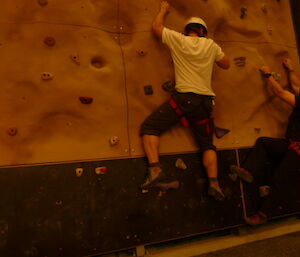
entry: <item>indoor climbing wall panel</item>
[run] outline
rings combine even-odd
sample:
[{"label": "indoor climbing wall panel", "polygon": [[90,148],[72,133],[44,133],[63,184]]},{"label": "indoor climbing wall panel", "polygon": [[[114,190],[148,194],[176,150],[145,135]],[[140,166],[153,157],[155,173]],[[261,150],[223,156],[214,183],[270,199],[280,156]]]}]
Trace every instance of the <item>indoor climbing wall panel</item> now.
[{"label": "indoor climbing wall panel", "polygon": [[[170,93],[163,90],[162,85],[168,81],[174,82],[172,62],[168,49],[151,34],[151,23],[159,8],[160,0],[141,0],[113,1],[79,0],[69,1],[47,0],[15,1],[3,0],[0,13],[0,51],[2,60],[1,64],[0,111],[0,148],[1,158],[0,165],[11,165],[80,160],[126,158],[144,155],[139,134],[140,125],[147,115],[169,97]],[[231,68],[224,71],[216,66],[213,77],[213,87],[216,93],[215,125],[228,133],[215,138],[216,146],[221,149],[250,146],[258,136],[283,136],[290,108],[275,97],[267,88],[257,69],[264,64],[268,64],[279,74],[281,83],[287,86],[287,78],[281,63],[283,57],[289,56],[296,65],[296,72],[300,71],[289,0],[242,0],[171,0],[171,12],[166,19],[166,26],[181,32],[186,19],[192,16],[201,16],[207,23],[210,37],[220,44],[231,61]],[[196,150],[193,139],[188,129],[179,124],[161,137],[161,152],[167,154],[183,153]]]}]

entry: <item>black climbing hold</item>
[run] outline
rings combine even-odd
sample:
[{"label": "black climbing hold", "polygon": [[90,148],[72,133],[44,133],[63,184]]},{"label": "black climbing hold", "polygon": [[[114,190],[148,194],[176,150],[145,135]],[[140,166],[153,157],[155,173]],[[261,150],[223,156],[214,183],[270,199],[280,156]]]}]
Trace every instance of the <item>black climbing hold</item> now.
[{"label": "black climbing hold", "polygon": [[55,45],[56,42],[54,38],[52,37],[47,37],[44,39],[44,43],[48,46],[51,47]]},{"label": "black climbing hold", "polygon": [[235,65],[239,67],[244,67],[246,64],[246,57],[241,56],[243,57],[238,57],[234,58]]},{"label": "black climbing hold", "polygon": [[17,135],[18,131],[18,129],[13,127],[14,128],[9,128],[7,131],[7,132],[9,136],[13,136]]},{"label": "black climbing hold", "polygon": [[225,135],[230,132],[230,130],[218,127],[215,127],[215,131],[214,131],[217,138],[221,138]]},{"label": "black climbing hold", "polygon": [[144,86],[144,89],[145,95],[152,95],[153,93],[153,89],[151,85],[148,85]]},{"label": "black climbing hold", "polygon": [[175,91],[175,83],[171,81],[167,81],[162,84],[162,89],[167,92],[170,92],[171,93]]},{"label": "black climbing hold", "polygon": [[91,97],[79,97],[79,101],[80,100],[82,104],[91,104],[93,102],[93,98]]},{"label": "black climbing hold", "polygon": [[99,69],[103,67],[104,66],[104,62],[101,57],[97,56],[95,57],[93,57],[91,61],[91,65],[96,68]]},{"label": "black climbing hold", "polygon": [[242,6],[241,11],[240,18],[243,19],[246,17],[247,13],[247,8],[243,7]]},{"label": "black climbing hold", "polygon": [[38,0],[38,2],[40,6],[44,6],[48,5],[48,0]]}]

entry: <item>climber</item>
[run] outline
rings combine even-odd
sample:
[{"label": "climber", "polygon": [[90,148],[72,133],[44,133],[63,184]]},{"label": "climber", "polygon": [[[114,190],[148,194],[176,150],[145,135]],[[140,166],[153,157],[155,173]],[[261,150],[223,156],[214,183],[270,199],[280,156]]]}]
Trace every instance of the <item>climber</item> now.
[{"label": "climber", "polygon": [[242,168],[234,165],[231,166],[231,171],[236,173],[249,182],[253,182],[251,178],[252,174],[257,185],[260,186],[261,178],[266,171],[267,161],[279,161],[278,166],[274,169],[268,195],[261,199],[259,206],[258,211],[244,220],[250,225],[257,225],[265,223],[271,211],[279,207],[283,197],[288,192],[291,185],[291,181],[295,181],[299,175],[300,161],[300,97],[299,95],[300,83],[295,73],[293,65],[289,58],[283,59],[283,65],[287,72],[289,80],[293,93],[282,88],[280,84],[275,80],[269,67],[264,65],[260,70],[267,81],[267,86],[283,101],[294,108],[289,118],[285,138],[276,138],[262,137],[258,138],[253,149],[247,158]]},{"label": "climber", "polygon": [[214,63],[224,69],[228,69],[230,65],[229,59],[225,55],[220,47],[211,39],[207,38],[207,25],[201,18],[193,17],[188,20],[184,29],[184,34],[168,29],[164,25],[165,18],[170,9],[170,4],[166,1],[162,1],[159,12],[154,19],[152,26],[153,34],[169,47],[174,64],[176,87],[176,91],[168,101],[163,104],[146,119],[141,126],[141,135],[144,148],[149,164],[145,180],[141,187],[146,189],[159,181],[163,180],[164,174],[160,165],[159,158],[159,139],[161,134],[180,121],[185,126],[189,126],[193,132],[201,152],[204,166],[206,170],[209,182],[208,194],[218,200],[224,200],[225,197],[219,185],[217,174],[217,163],[216,148],[213,144],[212,140],[213,124],[212,116],[214,93],[211,86],[211,79]]}]

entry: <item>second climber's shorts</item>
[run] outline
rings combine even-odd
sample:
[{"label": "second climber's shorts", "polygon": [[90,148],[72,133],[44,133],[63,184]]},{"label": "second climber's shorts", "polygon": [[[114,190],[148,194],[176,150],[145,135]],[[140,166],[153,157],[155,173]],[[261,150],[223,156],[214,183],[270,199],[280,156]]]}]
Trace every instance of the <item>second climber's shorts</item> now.
[{"label": "second climber's shorts", "polygon": [[145,119],[141,126],[141,135],[147,134],[148,135],[154,135],[159,136],[171,127],[180,121],[187,121],[188,125],[191,129],[195,137],[197,143],[201,151],[211,149],[215,150],[216,149],[213,143],[213,136],[214,126],[212,117],[213,105],[213,97],[211,96],[200,95],[193,93],[176,93],[172,96],[171,100],[164,103]]}]

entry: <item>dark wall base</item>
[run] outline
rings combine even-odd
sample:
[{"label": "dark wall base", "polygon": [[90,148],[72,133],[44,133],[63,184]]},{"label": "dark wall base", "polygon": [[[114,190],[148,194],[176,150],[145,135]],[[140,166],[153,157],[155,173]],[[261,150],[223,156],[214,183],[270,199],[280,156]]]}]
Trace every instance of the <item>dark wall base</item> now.
[{"label": "dark wall base", "polygon": [[[144,195],[139,187],[143,181],[146,169],[146,162],[144,158],[60,164],[29,167],[5,168],[0,169],[1,200],[0,225],[0,256],[12,257],[19,256],[76,257],[103,253],[132,248],[138,245],[146,245],[210,232],[243,225],[244,219],[242,196],[239,180],[234,181],[229,178],[229,165],[237,163],[236,156],[236,150],[218,151],[218,159],[220,183],[226,195],[226,201],[218,202],[207,195],[207,179],[199,154],[186,154],[161,157],[162,167],[169,181],[175,181],[179,182],[179,188],[165,191],[158,188],[154,188]],[[175,167],[175,163],[178,158],[182,159],[187,166],[185,171]],[[294,212],[293,205],[284,206],[286,214]],[[101,175],[95,172],[96,167],[103,167],[107,169],[100,169]],[[246,197],[246,206],[251,206],[251,199]],[[83,169],[82,174],[77,171],[78,167]]]}]

